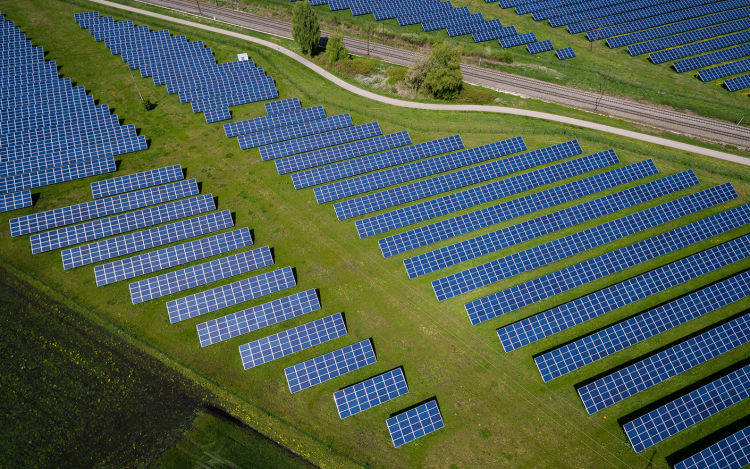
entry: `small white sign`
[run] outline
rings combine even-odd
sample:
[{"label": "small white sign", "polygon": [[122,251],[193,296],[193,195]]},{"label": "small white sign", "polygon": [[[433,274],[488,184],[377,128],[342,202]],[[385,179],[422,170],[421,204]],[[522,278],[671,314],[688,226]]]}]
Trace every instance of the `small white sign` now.
[{"label": "small white sign", "polygon": [[249,59],[249,57],[247,53],[240,53],[242,54],[237,54],[238,60],[239,61],[248,61]]}]

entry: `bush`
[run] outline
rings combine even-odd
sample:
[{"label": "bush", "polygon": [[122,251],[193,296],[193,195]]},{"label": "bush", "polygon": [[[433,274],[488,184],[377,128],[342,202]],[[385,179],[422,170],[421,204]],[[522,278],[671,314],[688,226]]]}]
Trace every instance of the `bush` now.
[{"label": "bush", "polygon": [[333,65],[339,61],[344,60],[349,58],[349,54],[343,42],[343,37],[339,34],[333,34],[329,39],[326,47],[326,51],[328,59],[329,65]]},{"label": "bush", "polygon": [[344,60],[337,63],[336,68],[341,74],[348,77],[352,77],[358,75],[368,75],[375,69],[376,65],[371,61],[359,58],[356,58],[351,60]]},{"label": "bush", "polygon": [[391,66],[386,71],[388,77],[387,82],[390,85],[394,85],[399,82],[404,81],[407,69],[403,67]]},{"label": "bush", "polygon": [[419,61],[413,65],[405,75],[405,82],[417,91],[422,90],[439,99],[454,99],[462,89],[463,76],[460,66],[460,52],[441,43],[434,48],[427,60]]},{"label": "bush", "polygon": [[299,1],[295,3],[292,15],[293,38],[300,46],[303,53],[309,55],[313,53],[319,44],[320,38],[320,26],[318,18],[310,5],[307,1]]}]

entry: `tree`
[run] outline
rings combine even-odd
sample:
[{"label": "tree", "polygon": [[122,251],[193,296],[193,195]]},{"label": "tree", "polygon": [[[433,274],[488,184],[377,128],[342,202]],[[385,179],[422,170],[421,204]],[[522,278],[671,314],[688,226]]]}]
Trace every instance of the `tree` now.
[{"label": "tree", "polygon": [[453,99],[462,88],[463,76],[460,66],[460,52],[442,43],[436,46],[426,60],[419,61],[411,66],[404,80],[416,90],[423,90],[435,97],[441,99]]},{"label": "tree", "polygon": [[333,65],[338,61],[347,59],[349,55],[348,51],[343,42],[343,38],[341,34],[332,34],[329,39],[326,46],[326,51],[328,59],[329,64]]},{"label": "tree", "polygon": [[293,38],[299,44],[303,53],[309,55],[313,53],[319,44],[320,38],[320,25],[317,17],[310,4],[306,1],[296,1],[292,14]]}]

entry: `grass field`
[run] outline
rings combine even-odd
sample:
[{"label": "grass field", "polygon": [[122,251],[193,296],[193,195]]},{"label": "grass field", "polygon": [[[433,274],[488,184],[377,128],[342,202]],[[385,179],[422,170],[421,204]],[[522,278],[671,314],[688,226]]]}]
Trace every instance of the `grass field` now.
[{"label": "grass field", "polygon": [[[19,2],[0,1],[0,8],[60,65],[60,73],[87,88],[101,103],[108,103],[126,124],[134,123],[150,141],[150,150],[121,157],[120,174],[178,163],[202,183],[203,192],[218,196],[219,208],[235,211],[237,226],[250,226],[257,246],[273,246],[277,266],[296,267],[299,289],[319,288],[323,310],[219,345],[200,350],[192,321],[170,326],[162,300],[133,307],[125,282],[100,289],[95,286],[91,267],[63,273],[58,252],[31,256],[27,237],[0,241],[0,258],[35,277],[23,279],[45,291],[62,292],[89,309],[82,313],[125,330],[141,347],[215,394],[232,415],[313,462],[332,467],[366,464],[385,467],[485,467],[490,466],[541,467],[665,466],[668,456],[748,414],[750,404],[744,402],[638,456],[631,451],[617,419],[732,366],[748,355],[747,345],[589,418],[574,391],[575,384],[742,311],[743,305],[735,304],[553,382],[542,384],[530,356],[621,318],[750,267],[748,260],[681,286],[515,353],[503,354],[494,328],[749,231],[750,226],[736,231],[476,327],[469,326],[462,305],[466,301],[719,211],[710,210],[545,267],[438,305],[426,279],[408,281],[399,256],[384,261],[374,239],[358,240],[352,223],[337,222],[329,206],[317,206],[310,191],[294,191],[288,178],[278,177],[272,164],[262,164],[257,151],[240,151],[235,141],[225,138],[221,125],[205,125],[203,117],[146,79],[135,77],[142,94],[159,105],[152,111],[144,112],[126,65],[72,21],[74,12],[94,10],[125,20],[121,13],[81,1],[27,0]],[[663,175],[693,168],[705,187],[731,180],[741,197],[724,208],[750,200],[749,168],[584,130],[516,117],[462,113],[439,113],[390,108],[343,92],[290,60],[247,43],[130,15],[126,18],[206,42],[220,61],[233,60],[238,52],[246,52],[276,80],[281,98],[299,96],[304,106],[323,104],[330,115],[350,111],[356,124],[378,120],[385,133],[407,129],[416,143],[460,132],[467,148],[522,134],[531,150],[577,137],[586,154],[614,147],[624,164],[653,157]],[[349,336],[246,372],[241,369],[237,345],[340,310],[346,314]],[[289,395],[282,368],[371,336],[379,358],[377,364],[294,395]],[[339,388],[402,364],[411,390],[407,396],[341,422],[330,394]],[[447,427],[400,449],[393,449],[384,422],[392,413],[436,395]],[[87,180],[43,189],[33,212],[91,200]],[[264,114],[259,103],[232,108],[235,120]],[[594,222],[522,245],[526,248],[598,223]],[[5,227],[9,218],[33,211],[26,210],[3,215],[0,221]]]}]

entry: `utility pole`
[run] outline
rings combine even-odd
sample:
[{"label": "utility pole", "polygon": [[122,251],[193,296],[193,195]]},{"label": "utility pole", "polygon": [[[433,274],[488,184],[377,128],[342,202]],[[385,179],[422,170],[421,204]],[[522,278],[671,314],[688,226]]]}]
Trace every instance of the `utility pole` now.
[{"label": "utility pole", "polygon": [[200,1],[198,0],[196,0],[196,3],[199,13],[200,16],[203,16],[200,5]]}]

